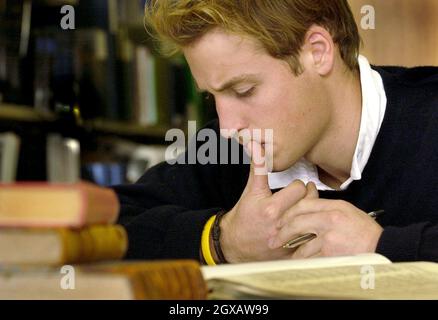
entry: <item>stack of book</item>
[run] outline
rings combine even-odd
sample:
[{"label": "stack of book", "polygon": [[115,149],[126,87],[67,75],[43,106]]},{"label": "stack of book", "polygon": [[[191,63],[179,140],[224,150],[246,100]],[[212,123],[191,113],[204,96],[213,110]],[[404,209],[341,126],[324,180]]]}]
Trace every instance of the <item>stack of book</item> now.
[{"label": "stack of book", "polygon": [[116,224],[120,207],[116,194],[111,189],[84,182],[70,184],[32,183],[17,183],[0,185],[0,300],[8,299],[99,299],[198,299],[206,296],[206,288],[197,262],[189,260],[153,262],[149,261],[131,262],[120,261],[125,255],[128,245],[127,233],[122,226]]},{"label": "stack of book", "polygon": [[111,189],[102,188],[92,184],[84,182],[69,184],[55,184],[39,183],[23,183],[5,184],[0,187],[0,266],[48,266],[55,267],[70,264],[76,264],[121,259],[126,252],[128,243],[126,232],[122,226],[114,224],[118,216],[119,210],[119,204],[116,196]]}]

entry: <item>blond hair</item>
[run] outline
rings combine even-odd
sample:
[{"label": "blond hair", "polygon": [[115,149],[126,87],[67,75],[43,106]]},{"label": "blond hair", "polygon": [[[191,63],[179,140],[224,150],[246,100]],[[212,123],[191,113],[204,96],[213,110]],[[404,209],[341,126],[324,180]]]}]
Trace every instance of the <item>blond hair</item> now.
[{"label": "blond hair", "polygon": [[333,39],[334,43],[338,45],[341,57],[350,70],[356,70],[358,66],[357,58],[361,41],[351,10],[346,0],[151,0],[145,11],[145,22],[150,31],[154,31],[163,45],[166,54],[171,55],[180,51],[183,47],[191,44],[211,30],[218,27],[226,31],[243,36],[249,36],[257,40],[268,53],[273,57],[287,61],[295,74],[301,73],[302,69],[299,59],[299,53],[304,42],[306,33],[313,24],[321,26],[329,31]]}]

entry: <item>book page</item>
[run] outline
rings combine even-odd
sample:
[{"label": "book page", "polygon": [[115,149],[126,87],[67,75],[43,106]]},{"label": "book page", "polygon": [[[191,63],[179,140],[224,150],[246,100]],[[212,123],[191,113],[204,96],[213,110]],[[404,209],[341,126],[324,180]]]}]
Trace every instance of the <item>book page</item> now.
[{"label": "book page", "polygon": [[438,299],[438,264],[423,262],[405,263],[359,266],[325,268],[321,269],[291,270],[253,274],[249,275],[231,276],[218,280],[213,280],[210,285],[217,296],[232,298],[251,298],[258,297],[263,298],[330,299]]},{"label": "book page", "polygon": [[335,266],[346,266],[370,264],[388,264],[392,262],[385,257],[378,254],[360,254],[362,255],[335,257],[328,257],[310,259],[294,260],[284,260],[261,262],[235,264],[231,264],[214,266],[202,266],[201,269],[203,276],[206,280],[228,276],[274,271],[289,270],[304,269],[319,268]]}]

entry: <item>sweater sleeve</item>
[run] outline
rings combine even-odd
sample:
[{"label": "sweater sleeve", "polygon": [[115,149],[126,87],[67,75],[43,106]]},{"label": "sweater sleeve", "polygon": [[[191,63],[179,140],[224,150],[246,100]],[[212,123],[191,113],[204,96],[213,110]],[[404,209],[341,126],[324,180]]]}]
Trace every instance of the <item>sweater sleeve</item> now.
[{"label": "sweater sleeve", "polygon": [[175,164],[162,163],[148,170],[135,184],[115,186],[113,188],[118,196],[121,206],[121,210],[118,223],[122,224],[127,230],[129,241],[129,246],[126,259],[175,259],[184,258],[199,259],[199,251],[203,227],[211,216],[222,210],[230,210],[238,200],[244,187],[248,170],[244,165],[200,164],[188,164],[187,153],[182,156],[185,160]]},{"label": "sweater sleeve", "polygon": [[376,252],[385,256],[394,262],[413,261],[433,261],[438,262],[438,225],[432,225],[426,222],[411,225],[404,227],[394,227],[390,226],[385,228],[379,241]]},{"label": "sweater sleeve", "polygon": [[129,246],[126,258],[131,259],[148,259],[199,258],[199,248],[202,230],[204,225],[210,216],[222,209],[219,203],[218,192],[211,191],[209,186],[202,187],[202,181],[195,177],[196,170],[195,166],[178,165],[172,166],[164,163],[151,169],[135,184],[117,186],[113,187],[117,194],[121,205],[121,210],[118,222],[126,228],[129,240]]}]

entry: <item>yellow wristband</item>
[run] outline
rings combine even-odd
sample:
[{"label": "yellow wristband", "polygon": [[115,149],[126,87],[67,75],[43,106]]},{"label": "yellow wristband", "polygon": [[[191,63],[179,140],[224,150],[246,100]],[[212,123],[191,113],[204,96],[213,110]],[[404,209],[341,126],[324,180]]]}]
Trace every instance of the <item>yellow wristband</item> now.
[{"label": "yellow wristband", "polygon": [[204,259],[207,264],[212,266],[216,265],[216,262],[215,262],[211,253],[210,246],[210,232],[214,222],[216,218],[216,215],[210,218],[205,225],[202,233],[201,244],[201,248]]}]

